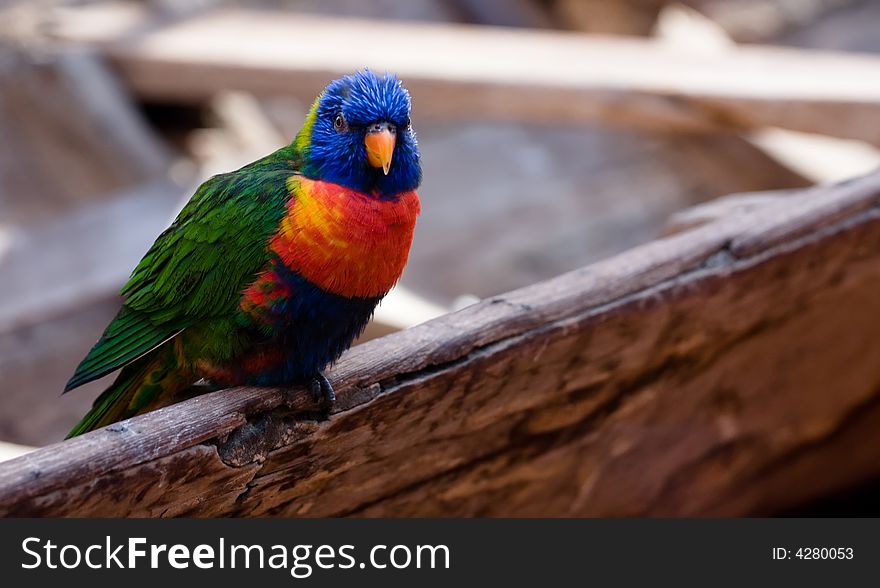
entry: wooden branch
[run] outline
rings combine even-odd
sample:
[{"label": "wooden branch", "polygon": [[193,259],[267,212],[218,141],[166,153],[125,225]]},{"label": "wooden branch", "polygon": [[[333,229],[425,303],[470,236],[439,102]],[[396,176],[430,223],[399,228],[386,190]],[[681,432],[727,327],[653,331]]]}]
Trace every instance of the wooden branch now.
[{"label": "wooden branch", "polygon": [[[725,51],[700,53],[650,40],[601,38],[581,34],[425,24],[395,24],[373,21],[339,20],[271,12],[220,10],[170,24],[150,24],[149,19],[133,20],[131,27],[112,27],[99,9],[79,9],[59,21],[58,37],[72,41],[98,44],[115,65],[126,83],[143,97],[167,100],[201,100],[224,89],[240,89],[263,95],[292,95],[310,101],[330,78],[364,67],[399,73],[412,91],[418,117],[439,116],[462,120],[495,118],[570,124],[604,122],[661,130],[694,132],[751,129],[772,126],[880,143],[880,57],[756,46]],[[369,30],[369,42],[358,42]]]},{"label": "wooden branch", "polygon": [[205,395],[0,464],[0,513],[11,515],[259,516],[274,515],[749,515],[774,513],[878,476],[880,466],[880,173],[844,184],[804,190],[748,208],[549,281],[518,290],[351,350],[330,374],[340,398],[329,420],[316,420],[306,392],[240,388]]}]

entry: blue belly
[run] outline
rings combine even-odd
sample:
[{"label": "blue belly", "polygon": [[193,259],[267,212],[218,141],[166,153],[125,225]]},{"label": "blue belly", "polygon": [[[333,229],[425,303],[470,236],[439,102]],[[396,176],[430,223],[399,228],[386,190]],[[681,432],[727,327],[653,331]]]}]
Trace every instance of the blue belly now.
[{"label": "blue belly", "polygon": [[276,258],[273,268],[289,287],[292,294],[289,298],[273,305],[269,325],[264,324],[255,330],[255,350],[280,351],[282,358],[275,366],[247,376],[244,383],[262,386],[282,386],[310,380],[339,357],[363,331],[382,297],[360,298],[346,298],[326,292],[286,267]]}]

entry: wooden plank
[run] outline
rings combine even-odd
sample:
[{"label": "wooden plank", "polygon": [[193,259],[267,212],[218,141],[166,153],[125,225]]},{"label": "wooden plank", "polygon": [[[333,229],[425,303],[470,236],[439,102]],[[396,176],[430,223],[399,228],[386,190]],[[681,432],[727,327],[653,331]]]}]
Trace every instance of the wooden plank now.
[{"label": "wooden plank", "polygon": [[[676,287],[691,289],[692,296],[672,302],[676,286],[633,299],[597,320],[566,326],[581,333],[569,346],[582,349],[577,359],[587,367],[571,382],[559,373],[574,357],[548,341],[532,379],[485,392],[471,383],[468,394],[481,406],[526,405],[493,418],[479,437],[481,446],[464,460],[461,426],[448,431],[449,439],[435,438],[414,448],[419,456],[392,488],[373,488],[367,500],[345,500],[335,489],[369,483],[372,465],[390,467],[404,455],[381,455],[315,484],[303,484],[282,500],[272,496],[288,467],[297,473],[296,448],[279,453],[255,481],[239,512],[270,513],[291,512],[297,505],[312,505],[309,514],[405,515],[426,514],[462,515],[719,516],[766,515],[876,477],[880,448],[861,422],[859,439],[848,431],[862,415],[876,428],[880,395],[880,347],[870,339],[878,334],[878,289],[877,256],[848,265],[815,246],[806,246],[799,255],[780,255],[770,263],[753,259],[748,270],[738,263],[724,269],[735,274],[684,282]],[[853,254],[859,246],[878,247],[876,213],[872,221],[837,245]],[[813,269],[781,280],[774,277],[808,254],[819,256]],[[532,401],[531,396],[543,377],[557,383],[557,394]],[[426,473],[422,462],[458,460],[440,477]],[[825,286],[839,272],[856,281],[833,288]],[[524,350],[512,354],[505,368],[531,359]],[[321,436],[307,440],[315,447],[325,441]],[[794,300],[790,305],[779,304],[788,292]],[[398,412],[389,422],[409,422]],[[773,479],[773,489],[764,488],[764,479]],[[308,465],[321,472],[322,463]]]},{"label": "wooden plank", "polygon": [[[83,10],[66,14],[56,31],[61,39],[98,44],[116,66],[126,83],[143,97],[166,100],[201,100],[222,90],[234,88],[264,95],[293,95],[309,101],[330,78],[365,66],[401,75],[414,95],[418,117],[437,116],[456,119],[512,119],[568,125],[599,121],[653,129],[687,132],[752,129],[772,126],[880,143],[880,58],[874,56],[751,46],[720,52],[698,52],[649,40],[594,37],[582,34],[426,24],[398,24],[239,10],[218,10],[176,23],[151,25],[142,21],[130,28],[101,25],[100,12]],[[346,43],[327,43],[326,39],[351,39]],[[369,30],[369,42],[357,42]],[[399,51],[400,46],[419,48],[413,51]]]},{"label": "wooden plank", "polygon": [[[834,187],[805,190],[788,195],[783,217],[776,202],[704,224],[558,278],[493,298],[412,329],[367,343],[349,352],[330,374],[340,398],[328,420],[316,420],[306,391],[231,389],[202,396],[0,464],[0,513],[16,515],[453,515],[761,514],[796,505],[880,474],[880,446],[875,437],[880,421],[880,249],[880,174]],[[140,502],[137,496],[153,482],[165,489],[161,497]],[[822,484],[803,484],[814,475]]]}]

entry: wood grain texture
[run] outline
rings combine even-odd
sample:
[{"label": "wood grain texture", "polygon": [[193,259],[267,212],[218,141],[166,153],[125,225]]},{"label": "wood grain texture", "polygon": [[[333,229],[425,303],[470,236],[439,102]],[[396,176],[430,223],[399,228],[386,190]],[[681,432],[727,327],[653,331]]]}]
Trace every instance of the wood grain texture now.
[{"label": "wood grain texture", "polygon": [[0,464],[0,513],[11,515],[375,516],[406,515],[769,515],[880,475],[880,260],[880,173],[840,185],[797,191],[562,276],[487,300],[414,328],[372,341],[350,351],[330,373],[340,398],[328,420],[317,420],[304,391],[233,389],[205,395]]},{"label": "wood grain texture", "polygon": [[[771,126],[862,140],[880,145],[880,132],[874,122],[880,114],[880,58],[864,55],[752,46],[720,52],[699,53],[649,40],[591,36],[582,34],[483,27],[331,19],[243,10],[219,10],[171,23],[154,23],[147,17],[130,19],[130,26],[113,27],[99,9],[74,11],[58,21],[55,34],[66,40],[97,45],[110,58],[129,87],[142,96],[163,100],[202,100],[222,90],[241,89],[260,95],[295,95],[308,103],[330,79],[363,67],[394,72],[405,80],[418,107],[418,116],[452,119],[509,119],[570,125],[580,122],[605,122],[655,130],[696,132],[752,129]],[[326,39],[360,39],[369,30],[370,43],[326,43]],[[418,51],[398,51],[401,46],[418,47]]]}]

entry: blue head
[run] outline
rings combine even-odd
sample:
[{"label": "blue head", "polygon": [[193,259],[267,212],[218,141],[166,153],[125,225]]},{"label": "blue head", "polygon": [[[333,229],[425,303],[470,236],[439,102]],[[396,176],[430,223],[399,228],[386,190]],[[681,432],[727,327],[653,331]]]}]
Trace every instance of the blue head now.
[{"label": "blue head", "polygon": [[421,169],[417,140],[410,121],[410,96],[400,81],[393,75],[378,76],[368,69],[333,81],[326,87],[313,106],[303,128],[298,134],[294,144],[301,159],[302,173],[309,178],[337,183],[358,191],[388,196],[415,189],[421,181]]}]

